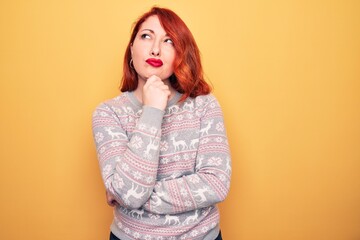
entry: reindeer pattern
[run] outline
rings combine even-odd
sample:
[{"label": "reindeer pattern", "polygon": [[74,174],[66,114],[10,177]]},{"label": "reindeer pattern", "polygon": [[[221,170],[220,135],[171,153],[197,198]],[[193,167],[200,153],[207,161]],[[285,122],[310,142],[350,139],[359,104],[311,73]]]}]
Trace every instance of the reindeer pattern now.
[{"label": "reindeer pattern", "polygon": [[[131,199],[129,198],[131,197],[137,199],[141,199],[147,192],[147,190],[145,190],[138,185],[136,185],[133,183],[131,183],[132,187],[131,188],[127,190],[127,192],[124,196],[123,198],[125,202],[125,203],[129,204]],[[138,188],[142,188],[141,189],[138,193]]]},{"label": "reindeer pattern", "polygon": [[[99,130],[95,127],[94,136],[98,137],[96,142],[101,167],[107,179],[104,179],[107,188],[115,188],[111,192],[118,196],[119,205],[115,215],[120,215],[115,219],[121,219],[125,216],[128,221],[144,225],[174,227],[178,229],[193,229],[192,232],[178,233],[186,239],[192,238],[198,234],[205,234],[209,229],[213,229],[218,223],[214,216],[208,224],[200,229],[196,227],[198,223],[217,213],[218,209],[207,203],[221,201],[218,196],[225,196],[229,185],[231,170],[231,164],[224,127],[218,105],[214,97],[210,95],[200,96],[194,99],[188,98],[183,102],[169,106],[164,113],[161,128],[149,124],[146,118],[141,118],[143,110],[128,100],[128,93],[125,93],[108,104],[115,113],[121,126],[114,126],[109,124],[111,115],[110,108],[104,107],[93,115],[99,119],[94,125],[104,126]],[[156,233],[151,230],[156,228],[149,227],[149,233],[139,233],[129,225],[119,222],[116,227],[130,236],[142,239],[156,239]],[[210,184],[206,184],[208,176],[215,176],[217,181]],[[200,171],[206,171],[210,174],[204,178],[197,175]],[[147,201],[142,205],[132,205],[133,203]],[[120,153],[118,149],[131,149]],[[128,206],[142,206],[137,209]],[[179,208],[175,210],[175,205]]]},{"label": "reindeer pattern", "polygon": [[188,214],[183,216],[181,215],[176,215],[166,214],[164,219],[162,221],[162,219],[161,215],[150,213],[143,210],[145,209],[137,209],[129,210],[125,208],[121,208],[121,211],[125,214],[132,217],[140,220],[144,218],[145,217],[150,219],[160,225],[171,225],[176,226],[176,225],[180,226],[182,225],[184,226],[193,224],[200,221],[200,219],[201,219],[207,216],[213,209],[214,208],[210,207],[208,208],[204,208],[200,210],[198,209],[197,209],[191,212],[193,213],[189,215]]}]

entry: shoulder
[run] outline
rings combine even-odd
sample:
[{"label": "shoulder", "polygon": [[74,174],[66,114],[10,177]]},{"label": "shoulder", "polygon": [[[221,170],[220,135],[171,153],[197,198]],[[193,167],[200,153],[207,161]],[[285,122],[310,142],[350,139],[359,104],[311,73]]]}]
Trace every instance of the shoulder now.
[{"label": "shoulder", "polygon": [[188,113],[192,113],[196,116],[200,118],[210,113],[210,114],[214,112],[220,112],[221,114],[221,108],[219,103],[216,97],[212,94],[205,94],[207,95],[202,95],[192,98],[193,97],[188,97],[184,102],[180,103],[179,108]]},{"label": "shoulder", "polygon": [[194,102],[197,108],[211,108],[220,107],[219,103],[217,99],[214,95],[210,93],[211,94],[201,95],[194,98],[193,99]]},{"label": "shoulder", "polygon": [[124,93],[122,93],[122,94],[110,99],[108,99],[102,102],[96,106],[94,111],[93,114],[94,116],[102,112],[113,112],[117,114],[121,114],[122,110],[127,108],[127,106],[129,103],[128,93],[126,92]]},{"label": "shoulder", "polygon": [[206,103],[213,102],[213,101],[217,101],[216,97],[211,93],[210,94],[202,95],[200,95],[196,97],[195,98],[196,101],[202,101]]}]

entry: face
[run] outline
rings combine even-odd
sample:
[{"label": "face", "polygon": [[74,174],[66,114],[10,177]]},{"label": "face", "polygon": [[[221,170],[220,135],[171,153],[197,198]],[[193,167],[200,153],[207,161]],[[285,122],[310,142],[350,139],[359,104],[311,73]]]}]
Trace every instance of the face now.
[{"label": "face", "polygon": [[167,80],[173,73],[173,65],[175,58],[175,50],[173,43],[161,25],[158,17],[155,15],[147,18],[145,22],[143,22],[131,46],[131,51],[134,67],[138,75],[139,82],[140,80],[146,81],[150,76],[155,75],[163,80]]}]

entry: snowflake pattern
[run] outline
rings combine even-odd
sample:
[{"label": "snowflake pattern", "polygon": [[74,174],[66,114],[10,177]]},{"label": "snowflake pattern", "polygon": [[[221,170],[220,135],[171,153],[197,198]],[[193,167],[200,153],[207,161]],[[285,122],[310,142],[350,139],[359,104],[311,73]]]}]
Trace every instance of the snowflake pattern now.
[{"label": "snowflake pattern", "polygon": [[117,225],[121,230],[123,227],[123,226],[122,222],[118,221],[117,220]]},{"label": "snowflake pattern", "polygon": [[115,188],[120,189],[122,189],[125,185],[124,181],[123,180],[118,174],[114,174],[114,180],[113,184]]},{"label": "snowflake pattern", "polygon": [[190,234],[192,237],[196,237],[199,233],[197,230],[193,230]]},{"label": "snowflake pattern", "polygon": [[155,127],[151,127],[150,130],[151,135],[152,134],[157,134],[155,133],[159,130]]},{"label": "snowflake pattern", "polygon": [[218,122],[216,125],[216,130],[220,132],[223,132],[224,130],[224,126],[223,122]]},{"label": "snowflake pattern", "polygon": [[173,159],[176,163],[178,161],[182,158],[178,155],[175,155]]},{"label": "snowflake pattern", "polygon": [[180,194],[184,197],[187,197],[188,196],[188,192],[185,188],[181,188],[180,190]]},{"label": "snowflake pattern", "polygon": [[133,173],[133,177],[137,180],[142,179],[143,178],[142,173],[138,171],[134,171]]},{"label": "snowflake pattern", "polygon": [[223,160],[221,158],[217,157],[211,157],[208,162],[209,162],[210,165],[219,166],[222,164]]},{"label": "snowflake pattern", "polygon": [[182,121],[183,119],[183,115],[179,115],[175,118],[179,121]]},{"label": "snowflake pattern", "polygon": [[105,147],[101,147],[99,150],[99,153],[102,154],[106,151],[106,148]]},{"label": "snowflake pattern", "polygon": [[135,148],[136,149],[137,149],[141,148],[143,144],[143,140],[138,136],[134,136],[133,138],[132,136],[131,143],[130,142],[131,146]]},{"label": "snowflake pattern", "polygon": [[169,163],[170,161],[170,159],[166,157],[162,157],[164,158],[160,158],[160,163],[165,164]]},{"label": "snowflake pattern", "polygon": [[[116,116],[118,122],[126,133],[131,136],[129,146],[133,152],[129,156],[116,152],[112,149],[121,146],[120,151],[128,147],[124,141],[112,141],[106,137],[106,132],[97,129],[94,139],[97,144],[99,157],[103,175],[115,174],[110,178],[105,178],[105,186],[112,191],[119,191],[116,189],[123,189],[129,185],[127,177],[133,178],[136,184],[140,184],[141,188],[124,189],[126,194],[130,195],[142,194],[142,190],[145,186],[155,184],[155,188],[161,189],[165,186],[163,180],[172,181],[179,195],[179,199],[172,199],[172,195],[167,192],[162,191],[161,200],[152,212],[142,212],[141,208],[137,211],[133,220],[141,224],[152,226],[160,226],[164,223],[165,215],[154,210],[161,209],[161,204],[178,205],[186,209],[193,209],[195,203],[189,192],[204,187],[202,180],[196,172],[195,165],[201,155],[203,157],[202,166],[212,166],[212,171],[222,183],[224,187],[229,187],[230,159],[226,160],[225,151],[219,148],[219,144],[227,144],[227,137],[219,132],[225,132],[224,125],[220,120],[217,110],[207,111],[211,108],[218,108],[219,106],[212,96],[198,96],[194,100],[187,99],[185,108],[181,107],[170,111],[166,110],[168,114],[164,115],[162,127],[163,136],[157,127],[147,124],[146,118],[141,118],[142,110],[137,107],[128,104],[128,98],[118,97],[117,107],[103,106],[104,111],[96,111],[94,115],[106,117],[102,122],[98,118],[96,124],[109,124],[108,119]],[[196,239],[205,236],[210,230],[210,223],[213,229],[219,222],[215,217],[205,225],[188,228],[176,234],[172,232],[164,233],[151,230],[145,232],[141,232],[130,224],[125,226],[120,221],[123,213],[131,217],[130,209],[120,207],[120,211],[115,211],[115,222],[117,227],[131,239],[159,240]],[[160,171],[153,173],[156,168],[156,162],[146,162],[143,155],[149,138],[158,133],[161,141],[157,140],[156,144],[160,153],[159,159]],[[188,147],[174,152],[173,143],[169,140],[169,136],[176,131],[186,136],[185,141]],[[213,118],[214,123],[209,130],[213,137],[201,137],[199,131],[203,123]],[[198,209],[201,213],[201,219],[206,219],[212,208]],[[180,215],[173,215],[178,216],[179,226],[188,218]],[[134,165],[135,161],[139,163],[144,162],[143,168],[139,169]],[[208,144],[199,153],[195,147],[199,146]],[[144,210],[151,207],[149,202],[144,205]],[[209,190],[214,193],[214,189],[209,185]],[[144,219],[140,220],[138,214],[141,214]],[[207,193],[206,197],[210,198],[211,194]],[[186,129],[191,125],[191,130]],[[111,110],[117,115],[111,114]],[[136,196],[131,199],[136,200]],[[133,149],[141,149],[136,151]],[[115,164],[117,164],[114,172]]]},{"label": "snowflake pattern", "polygon": [[152,176],[148,176],[150,177],[147,177],[145,181],[146,181],[146,183],[150,184],[151,183],[155,180],[154,179]]},{"label": "snowflake pattern", "polygon": [[97,132],[95,135],[95,140],[98,144],[99,143],[104,139],[104,135],[100,132]]},{"label": "snowflake pattern", "polygon": [[145,235],[144,238],[146,240],[151,240],[151,236],[149,235]]},{"label": "snowflake pattern", "polygon": [[122,163],[121,168],[125,171],[123,172],[128,172],[130,169],[127,163]]},{"label": "snowflake pattern", "polygon": [[187,207],[192,207],[192,202],[188,200],[184,202],[184,205]]},{"label": "snowflake pattern", "polygon": [[140,237],[140,233],[136,232],[135,231],[133,235],[135,239],[139,239]]},{"label": "snowflake pattern", "polygon": [[210,139],[206,137],[200,140],[201,145],[202,144],[207,144],[210,140]]},{"label": "snowflake pattern", "polygon": [[168,150],[169,146],[167,141],[161,141],[160,144],[160,148],[159,146],[160,150],[160,151],[164,152]]},{"label": "snowflake pattern", "polygon": [[130,230],[127,226],[124,230],[126,234],[130,234],[131,231]]},{"label": "snowflake pattern", "polygon": [[112,171],[112,166],[109,164],[107,164],[103,169],[103,176],[108,176]]}]

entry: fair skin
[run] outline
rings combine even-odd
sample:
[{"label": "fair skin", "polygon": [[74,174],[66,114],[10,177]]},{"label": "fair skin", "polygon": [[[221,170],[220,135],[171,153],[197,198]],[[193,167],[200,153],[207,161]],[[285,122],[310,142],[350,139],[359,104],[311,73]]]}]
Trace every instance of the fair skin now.
[{"label": "fair skin", "polygon": [[[146,20],[141,26],[131,47],[131,51],[134,67],[138,75],[138,86],[134,93],[138,100],[145,105],[160,109],[161,110],[165,110],[168,100],[174,95],[176,91],[171,85],[168,78],[174,73],[173,64],[176,56],[175,49],[171,40],[163,28],[157,16],[157,15],[148,17]],[[106,196],[107,202],[110,206],[114,206],[118,204],[110,193],[106,191]],[[162,64],[160,67],[154,66],[145,61],[151,59],[161,60]]]},{"label": "fair skin", "polygon": [[[135,92],[135,96],[145,105],[164,110],[166,107],[168,101],[175,92],[170,83],[169,78],[173,73],[174,70],[173,65],[176,55],[173,43],[163,28],[157,16],[155,15],[149,17],[141,26],[131,46],[131,51],[134,67],[138,75],[138,86]],[[160,67],[151,65],[146,60],[151,59],[161,60],[162,64]]]}]

